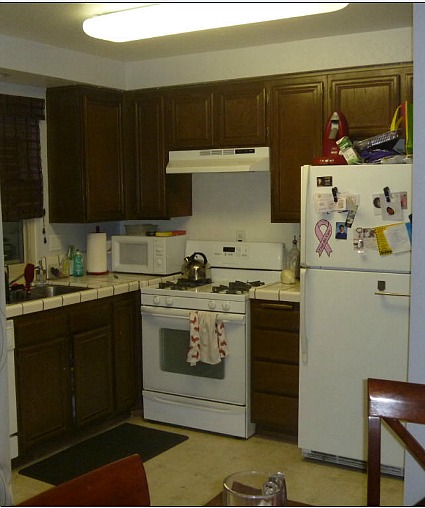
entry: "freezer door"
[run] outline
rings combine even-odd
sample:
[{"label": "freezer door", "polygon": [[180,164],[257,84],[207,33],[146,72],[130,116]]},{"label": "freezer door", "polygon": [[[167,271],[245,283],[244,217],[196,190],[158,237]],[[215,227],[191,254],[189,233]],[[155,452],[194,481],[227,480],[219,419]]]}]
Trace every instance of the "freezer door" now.
[{"label": "freezer door", "polygon": [[[407,164],[395,165],[370,165],[332,166],[303,166],[302,171],[301,246],[302,252],[301,261],[303,266],[380,271],[410,272],[410,242],[401,242],[403,233],[408,238],[406,227],[387,229],[393,234],[392,243],[394,253],[389,255],[380,255],[375,238],[374,227],[408,223],[412,198],[412,165]],[[320,213],[316,211],[325,208],[326,198],[333,198],[332,188],[337,197],[353,196],[358,201],[358,208],[351,227],[346,226],[348,214],[347,210]],[[384,188],[389,195],[390,203],[381,203],[379,196],[384,195]],[[363,243],[363,248],[358,246],[358,237]],[[401,194],[403,198],[403,205],[399,205]],[[342,198],[338,204],[344,205]]]},{"label": "freezer door", "polygon": [[[306,449],[362,461],[366,460],[367,438],[366,379],[370,377],[407,381],[408,340],[409,332],[409,306],[410,276],[403,274],[396,274],[307,269],[302,271],[301,343],[299,417],[299,447]],[[403,449],[384,429],[382,452],[383,464],[399,468],[403,467]]]}]

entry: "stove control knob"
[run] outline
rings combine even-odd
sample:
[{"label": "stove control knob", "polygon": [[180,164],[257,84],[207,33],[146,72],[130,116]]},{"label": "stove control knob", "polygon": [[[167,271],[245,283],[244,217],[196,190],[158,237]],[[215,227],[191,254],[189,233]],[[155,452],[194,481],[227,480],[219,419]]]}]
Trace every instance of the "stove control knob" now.
[{"label": "stove control knob", "polygon": [[225,301],[227,302],[223,302],[222,307],[223,310],[228,311],[231,309],[231,305],[230,301]]},{"label": "stove control knob", "polygon": [[210,300],[208,303],[208,308],[212,310],[214,310],[216,307],[216,302],[214,300]]},{"label": "stove control knob", "polygon": [[154,296],[153,299],[153,303],[156,305],[160,305],[161,301],[161,300],[159,296]]},{"label": "stove control knob", "polygon": [[173,298],[171,296],[167,296],[165,300],[166,305],[168,306],[172,306],[174,302]]}]

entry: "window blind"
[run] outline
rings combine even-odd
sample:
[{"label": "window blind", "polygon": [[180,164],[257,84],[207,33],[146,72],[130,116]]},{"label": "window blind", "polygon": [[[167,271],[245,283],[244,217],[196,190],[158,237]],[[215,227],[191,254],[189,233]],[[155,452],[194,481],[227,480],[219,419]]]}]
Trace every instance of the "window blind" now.
[{"label": "window blind", "polygon": [[5,95],[0,94],[0,186],[3,221],[15,221],[34,218],[43,216],[43,186],[40,147],[40,138],[39,121],[45,118],[44,110],[45,106],[44,99]]}]

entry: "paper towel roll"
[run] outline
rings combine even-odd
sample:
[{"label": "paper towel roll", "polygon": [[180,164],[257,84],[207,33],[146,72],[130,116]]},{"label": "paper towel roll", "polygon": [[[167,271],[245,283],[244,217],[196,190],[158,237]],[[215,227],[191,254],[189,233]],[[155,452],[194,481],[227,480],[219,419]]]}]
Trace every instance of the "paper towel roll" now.
[{"label": "paper towel roll", "polygon": [[87,235],[87,250],[86,269],[88,274],[93,274],[98,275],[107,273],[107,244],[106,233],[95,232],[97,233],[91,233]]}]

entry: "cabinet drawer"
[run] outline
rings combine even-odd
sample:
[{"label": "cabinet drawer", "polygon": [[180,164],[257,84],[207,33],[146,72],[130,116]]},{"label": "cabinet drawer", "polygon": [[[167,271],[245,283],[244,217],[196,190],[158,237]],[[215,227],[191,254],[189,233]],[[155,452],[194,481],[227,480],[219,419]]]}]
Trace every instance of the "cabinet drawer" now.
[{"label": "cabinet drawer", "polygon": [[70,311],[70,325],[72,333],[78,333],[84,331],[102,327],[108,325],[110,322],[112,313],[111,302],[111,298],[95,300],[69,307]]},{"label": "cabinet drawer", "polygon": [[68,326],[65,312],[61,308],[47,311],[29,314],[25,316],[21,316],[14,318],[14,322],[16,346],[24,346],[30,344],[38,344],[42,342],[47,342],[60,336],[68,336]]},{"label": "cabinet drawer", "polygon": [[252,389],[255,391],[261,391],[293,397],[298,397],[299,387],[299,371],[298,366],[294,365],[280,364],[265,362],[254,361],[252,367]]},{"label": "cabinet drawer", "polygon": [[252,408],[251,417],[253,422],[268,426],[277,427],[281,430],[296,435],[298,431],[298,399],[289,397],[259,393],[253,393],[252,400]]},{"label": "cabinet drawer", "polygon": [[251,344],[252,356],[255,359],[263,359],[281,362],[287,362],[295,364],[299,364],[299,336],[298,332],[291,332],[262,329],[254,329],[252,332],[252,346]]},{"label": "cabinet drawer", "polygon": [[252,300],[251,305],[252,314],[251,317],[252,323],[257,327],[298,332],[299,330],[299,303],[294,302],[274,303],[267,301]]}]

